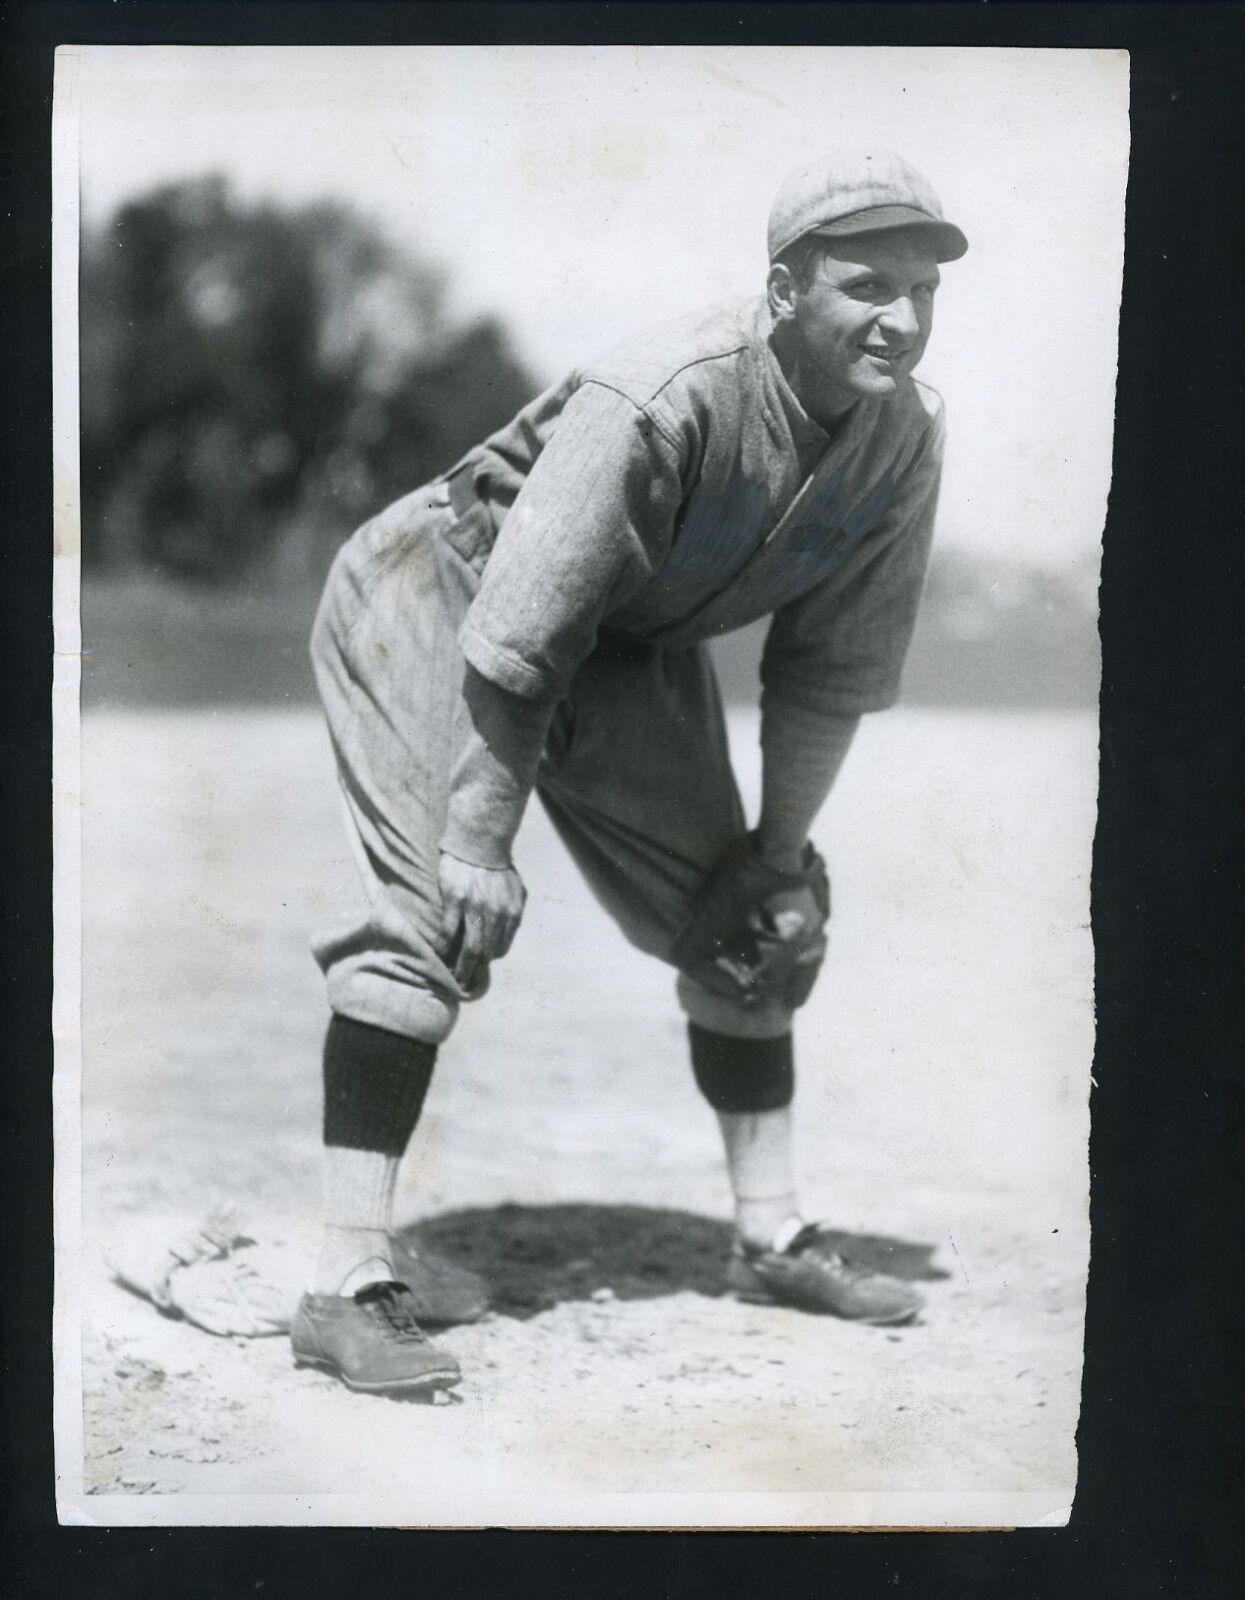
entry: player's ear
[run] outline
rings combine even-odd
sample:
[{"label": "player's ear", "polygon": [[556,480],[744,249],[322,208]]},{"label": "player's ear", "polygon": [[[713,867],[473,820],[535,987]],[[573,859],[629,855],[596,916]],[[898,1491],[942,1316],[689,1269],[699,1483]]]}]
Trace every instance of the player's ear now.
[{"label": "player's ear", "polygon": [[779,261],[770,266],[767,281],[767,295],[770,309],[775,323],[791,320],[795,314],[795,307],[799,292],[794,273],[786,263]]}]

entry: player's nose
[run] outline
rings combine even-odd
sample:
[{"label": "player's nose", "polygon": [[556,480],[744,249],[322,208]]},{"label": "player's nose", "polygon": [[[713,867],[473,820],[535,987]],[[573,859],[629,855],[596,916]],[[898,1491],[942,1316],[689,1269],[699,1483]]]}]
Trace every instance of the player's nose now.
[{"label": "player's nose", "polygon": [[879,324],[891,343],[912,343],[919,337],[920,325],[915,306],[910,296],[898,296],[883,309],[879,318]]}]

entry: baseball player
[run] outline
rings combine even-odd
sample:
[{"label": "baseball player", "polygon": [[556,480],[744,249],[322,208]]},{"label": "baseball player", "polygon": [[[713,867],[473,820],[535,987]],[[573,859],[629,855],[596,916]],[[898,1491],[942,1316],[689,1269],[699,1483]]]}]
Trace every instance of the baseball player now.
[{"label": "baseball player", "polygon": [[[400,1392],[453,1384],[460,1376],[454,1357],[422,1331],[481,1314],[486,1288],[452,1263],[406,1260],[398,1282],[389,1235],[397,1165],[416,1126],[439,1046],[515,936],[526,898],[510,849],[534,790],[595,894],[634,946],[675,967],[695,1080],[719,1120],[735,1203],[736,1240],[727,1279],[737,1294],[884,1325],[911,1319],[921,1302],[908,1284],[854,1267],[800,1211],[792,1169],[793,1014],[811,990],[824,952],[830,885],[808,835],[863,715],[893,704],[926,570],[943,452],[942,402],[912,376],[929,337],[940,266],[968,249],[926,179],[890,152],[838,152],[790,174],[771,207],[767,293],[649,330],[572,373],[437,480],[394,504],[354,534],[333,565],[311,645],[365,896],[358,917],[316,943],[333,1013],[324,1050],[325,1229],[317,1271],[290,1329],[296,1361],[324,1366],[353,1389]],[[763,792],[758,823],[749,832],[729,764],[723,713],[705,642],[768,616],[762,671]]]}]

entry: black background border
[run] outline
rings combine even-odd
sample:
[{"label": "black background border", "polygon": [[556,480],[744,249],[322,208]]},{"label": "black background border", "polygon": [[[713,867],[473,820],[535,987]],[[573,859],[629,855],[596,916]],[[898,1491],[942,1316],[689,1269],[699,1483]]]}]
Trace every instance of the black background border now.
[{"label": "black background border", "polygon": [[[615,5],[611,4],[121,4],[3,4],[1,191],[8,225],[0,340],[6,395],[0,450],[7,503],[0,646],[3,728],[0,805],[6,836],[0,1002],[3,1229],[10,1256],[0,1299],[8,1583],[14,1596],[251,1596],[414,1593],[437,1597],[513,1592],[691,1597],[745,1594],[879,1593],[1210,1597],[1235,1593],[1242,1581],[1245,1400],[1243,979],[1241,819],[1245,812],[1245,642],[1240,461],[1245,453],[1245,14],[1239,6],[1188,4]],[[1114,473],[1104,545],[1101,795],[1093,890],[1099,1032],[1093,1101],[1093,1237],[1078,1494],[1070,1528],[997,1534],[746,1534],[408,1533],[395,1530],[80,1530],[55,1527],[51,1455],[50,616],[51,425],[49,163],[52,50],[57,43],[476,43],[484,41],[942,45],[1125,48],[1131,52],[1132,135]]]}]

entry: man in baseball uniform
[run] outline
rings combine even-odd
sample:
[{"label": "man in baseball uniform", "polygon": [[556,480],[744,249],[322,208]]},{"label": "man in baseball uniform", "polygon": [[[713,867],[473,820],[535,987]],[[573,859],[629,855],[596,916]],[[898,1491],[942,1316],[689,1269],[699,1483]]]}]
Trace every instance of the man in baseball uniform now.
[{"label": "man in baseball uniform", "polygon": [[[407,1262],[397,1283],[389,1235],[396,1169],[418,1120],[439,1046],[513,940],[526,898],[510,850],[533,790],[600,901],[635,946],[675,967],[695,1079],[720,1123],[735,1201],[736,1241],[727,1281],[739,1294],[886,1325],[912,1318],[921,1302],[909,1285],[856,1268],[800,1213],[792,1170],[793,1011],[808,995],[825,948],[829,882],[807,836],[863,715],[894,703],[926,569],[943,455],[942,402],[911,376],[929,339],[940,265],[968,249],[926,180],[894,154],[838,152],[790,174],[771,208],[767,294],[646,331],[571,374],[440,478],[380,513],[345,545],[330,575],[312,646],[365,896],[358,918],[316,944],[333,1014],[324,1051],[325,1225],[317,1274],[291,1328],[294,1354],[364,1391],[426,1390],[458,1381],[455,1359],[421,1330],[480,1314],[484,1288],[450,1263]],[[759,820],[749,833],[729,763],[723,712],[705,642],[763,617],[770,618],[762,669],[763,792]]]}]

